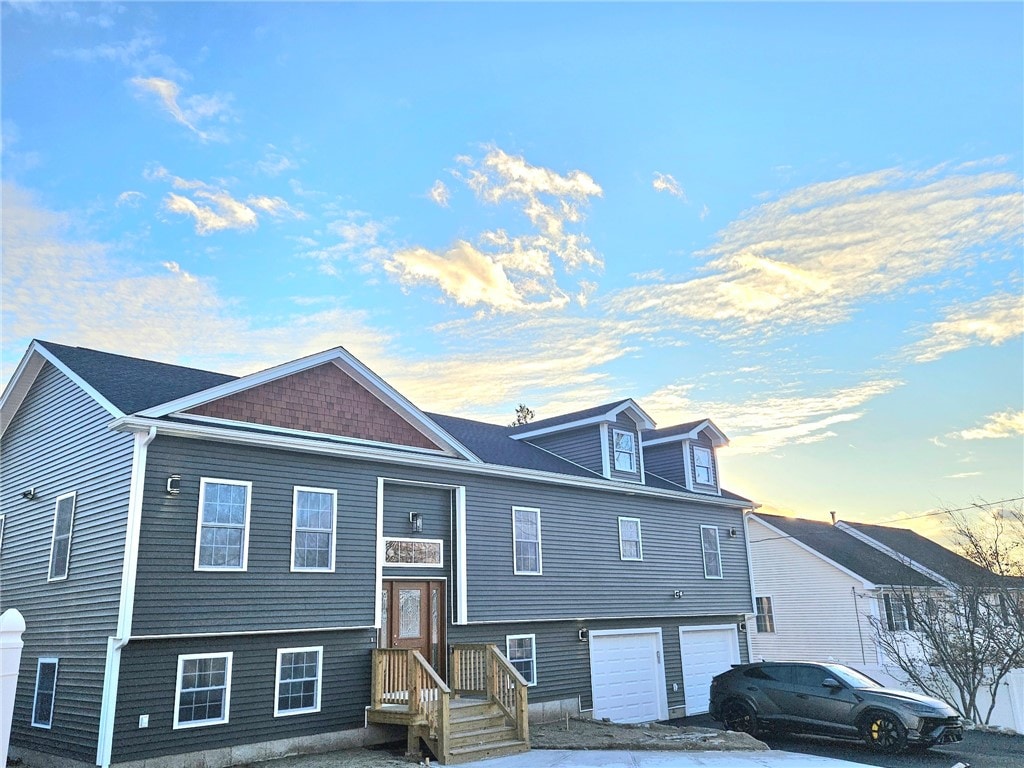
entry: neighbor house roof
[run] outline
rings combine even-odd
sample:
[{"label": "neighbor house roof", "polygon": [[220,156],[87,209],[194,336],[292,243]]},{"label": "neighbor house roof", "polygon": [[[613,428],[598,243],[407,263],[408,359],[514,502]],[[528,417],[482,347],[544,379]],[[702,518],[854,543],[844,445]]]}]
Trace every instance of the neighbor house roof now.
[{"label": "neighbor house roof", "polygon": [[878,586],[884,585],[938,587],[939,583],[829,523],[758,513],[755,516],[825,557],[864,579]]}]

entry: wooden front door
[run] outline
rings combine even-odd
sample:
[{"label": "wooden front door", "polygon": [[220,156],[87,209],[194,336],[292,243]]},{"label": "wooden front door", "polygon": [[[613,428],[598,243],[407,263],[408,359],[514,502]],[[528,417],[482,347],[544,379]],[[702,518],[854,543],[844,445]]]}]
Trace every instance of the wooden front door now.
[{"label": "wooden front door", "polygon": [[445,582],[434,580],[384,580],[383,585],[383,633],[382,643],[385,647],[413,649],[418,650],[443,679],[446,674],[446,652],[445,637],[446,617]]}]

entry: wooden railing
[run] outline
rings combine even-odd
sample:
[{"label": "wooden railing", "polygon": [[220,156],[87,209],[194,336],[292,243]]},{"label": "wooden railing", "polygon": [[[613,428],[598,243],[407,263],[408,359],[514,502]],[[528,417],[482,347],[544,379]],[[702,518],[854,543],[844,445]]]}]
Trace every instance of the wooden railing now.
[{"label": "wooden railing", "polygon": [[482,695],[497,705],[516,724],[517,736],[521,741],[529,742],[527,682],[494,644],[457,644],[452,647],[450,670],[451,689],[457,695]]},{"label": "wooden railing", "polygon": [[372,664],[371,707],[377,711],[388,705],[404,707],[411,721],[419,721],[426,724],[429,737],[436,740],[440,754],[447,756],[451,690],[418,651],[406,649],[375,649],[372,653]]}]

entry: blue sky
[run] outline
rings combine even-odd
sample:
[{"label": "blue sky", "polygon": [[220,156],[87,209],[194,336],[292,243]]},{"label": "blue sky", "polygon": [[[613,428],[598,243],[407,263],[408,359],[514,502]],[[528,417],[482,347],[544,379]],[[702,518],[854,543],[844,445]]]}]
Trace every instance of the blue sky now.
[{"label": "blue sky", "polygon": [[3,231],[3,380],[34,337],[240,374],[342,344],[423,408],[505,423],[523,401],[544,417],[633,396],[662,426],[708,416],[733,440],[721,457],[724,484],[784,514],[934,527],[932,510],[1024,496],[1024,200],[1024,12],[1014,4],[686,4],[3,3],[2,11]]}]

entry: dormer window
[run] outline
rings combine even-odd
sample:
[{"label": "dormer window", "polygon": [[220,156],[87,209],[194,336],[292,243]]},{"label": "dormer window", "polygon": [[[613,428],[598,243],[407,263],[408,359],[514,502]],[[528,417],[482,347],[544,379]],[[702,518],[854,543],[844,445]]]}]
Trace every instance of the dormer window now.
[{"label": "dormer window", "polygon": [[704,485],[715,485],[713,469],[713,464],[712,453],[710,449],[699,446],[694,446],[693,449],[695,480],[696,483]]},{"label": "dormer window", "polygon": [[614,429],[613,433],[614,455],[614,467],[616,471],[631,472],[637,472],[636,466],[635,437],[633,433]]}]

